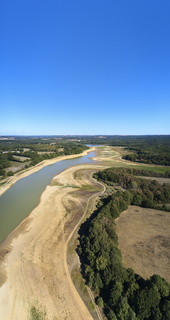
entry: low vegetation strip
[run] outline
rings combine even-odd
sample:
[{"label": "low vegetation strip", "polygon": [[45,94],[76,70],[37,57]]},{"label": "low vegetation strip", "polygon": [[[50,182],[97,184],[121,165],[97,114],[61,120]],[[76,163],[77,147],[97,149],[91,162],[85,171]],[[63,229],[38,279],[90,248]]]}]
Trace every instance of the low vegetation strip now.
[{"label": "low vegetation strip", "polygon": [[[107,169],[94,175],[106,183],[114,185],[121,185],[123,190],[115,192],[99,201],[97,209],[93,213],[91,217],[82,225],[79,231],[80,236],[79,241],[78,252],[80,257],[82,273],[88,286],[92,289],[96,297],[96,303],[104,309],[105,314],[109,320],[166,320],[170,319],[170,284],[163,278],[158,275],[152,275],[149,279],[145,280],[131,269],[127,269],[123,267],[122,262],[121,252],[118,247],[118,240],[116,230],[115,219],[131,204],[137,201],[139,206],[154,205],[160,204],[165,205],[165,201],[169,201],[170,193],[170,185],[160,186],[157,181],[153,184],[149,181],[143,181],[131,175],[124,169],[117,170],[113,169]],[[148,192],[152,193],[152,203],[147,203],[148,197]]]}]

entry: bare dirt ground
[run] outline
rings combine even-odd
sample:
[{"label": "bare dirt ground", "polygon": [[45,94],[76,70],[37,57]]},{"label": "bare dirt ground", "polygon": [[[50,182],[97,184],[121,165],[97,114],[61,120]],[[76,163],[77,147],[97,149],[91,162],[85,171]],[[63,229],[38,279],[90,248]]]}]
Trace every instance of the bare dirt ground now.
[{"label": "bare dirt ground", "polygon": [[6,172],[13,171],[11,172],[15,173],[20,170],[24,169],[26,165],[29,165],[31,161],[28,161],[23,163],[19,162],[15,162],[15,165],[12,166],[5,169]]},{"label": "bare dirt ground", "polygon": [[157,180],[158,182],[158,183],[162,184],[166,183],[164,184],[170,184],[170,178],[166,178],[152,177],[138,176],[138,178],[140,178],[148,180]]},{"label": "bare dirt ground", "polygon": [[145,279],[149,278],[152,274],[158,274],[163,277],[170,283],[170,213],[162,211],[150,209],[147,209],[135,206],[129,206],[128,210],[124,211],[116,221],[119,243],[119,248],[121,249],[123,262],[124,266],[131,268]]}]

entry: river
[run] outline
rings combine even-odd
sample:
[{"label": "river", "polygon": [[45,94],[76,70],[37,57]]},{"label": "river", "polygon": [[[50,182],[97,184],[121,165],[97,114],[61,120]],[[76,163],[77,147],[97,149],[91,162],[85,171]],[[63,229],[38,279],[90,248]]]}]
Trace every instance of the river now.
[{"label": "river", "polygon": [[81,157],[65,160],[60,161],[50,165],[44,167],[37,172],[33,173],[26,177],[19,180],[10,188],[6,192],[0,196],[0,242],[2,242],[5,238],[13,229],[17,227],[22,220],[37,206],[40,200],[40,197],[46,186],[50,184],[50,182],[54,176],[66,169],[72,166],[88,163],[95,162],[90,158],[95,156],[95,152],[90,152],[86,155]]}]

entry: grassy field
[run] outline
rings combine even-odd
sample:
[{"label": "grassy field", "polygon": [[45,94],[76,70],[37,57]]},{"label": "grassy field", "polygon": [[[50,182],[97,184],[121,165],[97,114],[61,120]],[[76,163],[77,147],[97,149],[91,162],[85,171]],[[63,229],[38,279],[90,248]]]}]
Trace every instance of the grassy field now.
[{"label": "grassy field", "polygon": [[26,164],[27,166],[29,165],[31,161],[27,161],[22,163],[22,162],[15,161],[11,161],[11,166],[5,169],[6,172],[13,171],[11,172],[15,173],[25,168]]},{"label": "grassy field", "polygon": [[140,163],[127,161],[123,159],[122,158],[123,155],[127,154],[127,150],[123,149],[125,148],[119,147],[104,146],[98,148],[98,154],[97,158],[98,160],[103,162],[103,166],[123,167],[128,168],[134,168],[142,170],[151,171],[159,173],[170,172],[170,167],[168,166],[161,166],[150,164],[142,164]]},{"label": "grassy field", "polygon": [[129,206],[128,210],[124,211],[116,221],[116,224],[119,242],[119,248],[121,249],[123,262],[124,266],[132,269],[146,279],[154,274],[158,274],[163,277],[170,283],[170,228],[169,230],[170,222],[170,216],[169,212],[167,212],[151,209],[147,209],[135,206]]},{"label": "grassy field", "polygon": [[[123,264],[127,267],[132,268],[137,273],[146,279],[147,278],[154,274],[158,274],[163,277],[170,283],[170,232],[169,228],[170,224],[170,216],[169,212],[143,208],[134,206],[129,206],[128,210],[127,210],[121,214],[116,223],[119,242],[119,246],[122,252]],[[106,147],[99,148],[99,155],[98,159],[104,160],[103,165],[110,167],[119,167],[132,168],[160,173],[170,172],[170,167],[129,162],[121,158],[121,157],[126,150],[118,147]],[[157,178],[153,177],[155,179],[160,183],[170,183],[170,179],[166,178]],[[106,190],[107,193],[113,192],[112,191],[109,185]],[[149,179],[153,179],[150,176]]]}]

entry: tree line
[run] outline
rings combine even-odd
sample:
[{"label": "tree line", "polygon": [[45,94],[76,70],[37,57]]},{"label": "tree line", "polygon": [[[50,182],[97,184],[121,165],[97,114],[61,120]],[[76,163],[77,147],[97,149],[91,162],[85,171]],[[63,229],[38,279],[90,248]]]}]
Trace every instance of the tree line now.
[{"label": "tree line", "polygon": [[130,161],[144,163],[168,166],[170,165],[170,137],[168,136],[159,136],[156,138],[152,138],[144,140],[139,140],[138,144],[136,143],[132,143],[127,146],[126,145],[126,149],[130,151],[130,154],[123,156],[123,158]]},{"label": "tree line", "polygon": [[[128,189],[120,190],[102,199],[98,203],[97,208],[93,213],[90,218],[85,221],[81,226],[79,232],[79,244],[77,250],[80,257],[82,273],[87,285],[94,291],[96,298],[96,303],[103,308],[105,314],[108,320],[170,320],[170,284],[164,279],[158,275],[152,275],[149,279],[145,280],[131,269],[127,269],[123,267],[122,262],[121,252],[118,247],[118,239],[116,231],[115,219],[131,204],[136,202],[135,198],[140,189],[145,196],[145,186],[141,181],[131,179],[130,175],[125,172],[121,175],[121,168],[117,173],[115,169],[108,169],[94,174],[99,180],[109,184],[111,183],[116,184],[122,183],[124,189],[126,185]],[[164,199],[159,199],[156,203],[163,203]],[[136,184],[134,189],[133,184],[134,180]],[[169,200],[170,193],[166,196]],[[156,190],[159,190],[157,185]],[[153,188],[155,191],[155,184]]]},{"label": "tree line", "polygon": [[[148,173],[148,171],[135,169],[117,168],[111,168],[104,170],[94,174],[94,177],[103,182],[109,185],[115,186],[119,186],[129,191],[132,197],[131,202],[132,205],[138,205],[147,208],[160,209],[170,211],[169,207],[167,205],[170,201],[170,184],[166,183],[161,184],[156,180],[148,180],[136,177],[142,175],[148,176],[151,172]],[[164,177],[169,177],[169,172],[165,173],[153,173],[151,174],[155,176]]]}]

